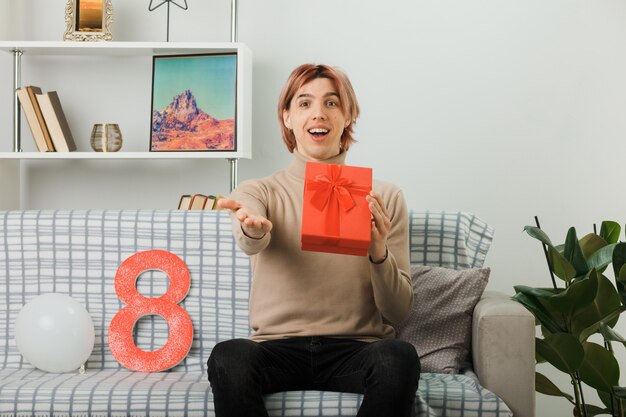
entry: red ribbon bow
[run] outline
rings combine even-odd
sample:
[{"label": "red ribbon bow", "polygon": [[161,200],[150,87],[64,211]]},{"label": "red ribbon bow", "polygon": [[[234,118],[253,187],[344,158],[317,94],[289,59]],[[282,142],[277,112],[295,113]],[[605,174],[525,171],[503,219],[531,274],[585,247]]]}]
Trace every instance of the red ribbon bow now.
[{"label": "red ribbon bow", "polygon": [[313,192],[309,200],[312,206],[319,210],[324,212],[325,219],[323,229],[328,237],[327,242],[334,242],[340,234],[340,210],[347,212],[357,205],[353,197],[354,194],[366,196],[370,190],[369,186],[356,184],[349,178],[341,178],[342,166],[334,164],[326,164],[327,174],[317,174],[313,179],[307,180],[306,188]]},{"label": "red ribbon bow", "polygon": [[341,208],[346,212],[356,205],[351,194],[352,189],[355,188],[351,179],[341,177],[341,165],[328,164],[328,175],[322,174],[315,175],[317,176],[307,184],[314,192],[311,201],[314,207],[321,211],[328,205],[331,200],[336,200]]}]

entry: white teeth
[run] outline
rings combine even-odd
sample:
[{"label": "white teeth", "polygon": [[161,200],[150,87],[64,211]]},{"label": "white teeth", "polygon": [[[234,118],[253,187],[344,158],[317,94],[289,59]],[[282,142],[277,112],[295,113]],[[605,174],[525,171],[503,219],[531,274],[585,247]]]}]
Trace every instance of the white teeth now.
[{"label": "white teeth", "polygon": [[324,133],[322,134],[328,133],[328,130],[319,128],[309,129],[309,133]]}]

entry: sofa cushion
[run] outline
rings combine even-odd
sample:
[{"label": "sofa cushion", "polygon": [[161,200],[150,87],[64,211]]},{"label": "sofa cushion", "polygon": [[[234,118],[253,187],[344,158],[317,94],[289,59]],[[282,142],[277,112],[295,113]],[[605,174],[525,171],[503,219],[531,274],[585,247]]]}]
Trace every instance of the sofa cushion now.
[{"label": "sofa cushion", "polygon": [[413,211],[409,213],[410,257],[411,264],[439,266],[456,269],[478,268],[482,266],[492,241],[494,232],[493,228],[472,213],[452,211]]},{"label": "sofa cushion", "polygon": [[125,369],[87,370],[83,375],[77,372],[58,374],[48,373],[35,369],[25,367],[21,369],[8,369],[0,370],[0,392],[3,400],[0,404],[0,416],[5,417],[31,416],[44,417],[166,417],[205,417],[214,415],[211,390],[205,374],[193,372],[186,372],[182,369],[176,372],[142,373],[129,371]]},{"label": "sofa cushion", "polygon": [[397,327],[397,338],[412,343],[420,357],[422,372],[458,373],[462,364],[468,357],[471,345],[472,312],[486,286],[490,272],[490,268],[458,270],[439,267],[412,265],[411,270],[414,299],[412,309],[407,319]]},{"label": "sofa cushion", "polygon": [[[482,387],[474,373],[469,371],[462,375],[450,375],[427,373],[421,374],[414,406],[415,417],[434,417],[438,416],[457,417],[473,416],[478,417],[511,417],[513,413],[509,409],[496,395]],[[272,394],[266,397],[266,406],[270,417],[297,416],[322,416],[326,417],[355,416],[362,401],[362,395],[346,393],[311,391],[291,391]]]},{"label": "sofa cushion", "polygon": [[[205,375],[187,372],[140,373],[124,370],[89,370],[84,374],[73,373],[59,374],[46,373],[35,369],[0,369],[0,394],[3,399],[0,405],[0,416],[75,417],[209,417],[215,415],[211,390]],[[475,416],[480,417],[512,417],[510,410],[496,395],[480,386],[474,375],[447,375],[423,373],[421,377],[414,408],[416,417],[428,417],[445,415],[449,417]],[[270,416],[274,417],[311,415],[330,417],[355,416],[363,395],[346,393],[311,391],[289,391],[266,396],[266,407]]]}]

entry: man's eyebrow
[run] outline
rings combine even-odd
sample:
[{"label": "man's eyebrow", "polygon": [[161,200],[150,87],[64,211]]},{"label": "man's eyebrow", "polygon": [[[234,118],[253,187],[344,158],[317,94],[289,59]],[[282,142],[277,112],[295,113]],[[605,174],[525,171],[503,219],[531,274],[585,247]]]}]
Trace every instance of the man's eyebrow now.
[{"label": "man's eyebrow", "polygon": [[[315,97],[311,94],[307,93],[302,93],[304,94],[301,94],[296,97],[297,99],[302,98],[311,98]],[[334,96],[338,98],[340,98],[339,97],[338,93],[334,92],[329,92],[323,95],[326,97]]]}]

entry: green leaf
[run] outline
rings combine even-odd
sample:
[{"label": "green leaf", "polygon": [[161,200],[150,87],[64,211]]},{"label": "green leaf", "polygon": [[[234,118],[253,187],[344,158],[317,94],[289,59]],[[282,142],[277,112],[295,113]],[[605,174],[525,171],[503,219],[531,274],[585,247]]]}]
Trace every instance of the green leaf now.
[{"label": "green leaf", "polygon": [[586,340],[590,336],[598,331],[601,325],[605,323],[609,323],[618,317],[622,312],[626,311],[626,306],[622,305],[607,315],[605,317],[589,326],[580,332],[579,336],[579,340],[582,341]]},{"label": "green leaf", "polygon": [[585,352],[580,342],[573,336],[567,333],[555,333],[543,339],[536,338],[536,351],[551,364],[563,372],[570,374],[574,373],[580,366],[585,357]]},{"label": "green leaf", "polygon": [[604,415],[606,414],[611,415],[611,413],[610,409],[604,409],[593,405],[587,404],[585,404],[586,413],[587,417],[593,417],[599,415]]},{"label": "green leaf", "polygon": [[571,403],[574,399],[572,396],[562,391],[551,381],[547,377],[537,371],[535,374],[535,383],[536,391],[546,395],[555,396],[559,396],[567,398]]},{"label": "green leaf", "polygon": [[584,358],[578,370],[582,381],[595,389],[610,392],[613,386],[617,385],[619,380],[619,365],[612,353],[601,346],[597,344],[589,342],[583,342],[584,354]]},{"label": "green leaf", "polygon": [[600,325],[600,332],[606,341],[623,343],[626,348],[626,339],[625,339],[620,335],[612,328],[605,324]]},{"label": "green leaf", "polygon": [[593,233],[590,233],[580,239],[580,245],[584,255],[586,259],[598,250],[607,245],[607,242],[601,237]]},{"label": "green leaf", "polygon": [[[598,396],[608,410],[611,410],[611,395],[607,392],[598,390],[597,392]],[[614,401],[621,401],[623,406],[626,405],[626,400],[618,398],[614,393]],[[617,411],[617,404],[615,402],[614,406]],[[615,389],[613,390],[621,388],[619,387],[612,387]]]},{"label": "green leaf", "polygon": [[568,283],[572,279],[577,276],[576,270],[572,264],[560,253],[552,247],[548,247],[548,256],[551,268],[555,275]]},{"label": "green leaf", "polygon": [[609,244],[593,253],[587,260],[590,269],[594,268],[599,271],[604,270],[613,260],[613,255],[616,245],[617,244]]},{"label": "green leaf", "polygon": [[554,274],[560,278],[568,282],[572,279],[577,276],[576,269],[572,265],[559,250],[555,248],[548,236],[540,228],[532,226],[525,226],[524,230],[527,234],[545,244],[547,247],[549,261],[549,265]]},{"label": "green leaf", "polygon": [[543,288],[539,288],[522,285],[515,285],[514,288],[516,292],[521,293],[539,298],[545,299],[549,299],[564,289]]},{"label": "green leaf", "polygon": [[545,232],[539,228],[534,226],[525,226],[524,231],[529,235],[534,238],[551,247],[553,246],[553,245],[550,239]]},{"label": "green leaf", "polygon": [[621,268],[618,275],[616,277],[616,284],[619,297],[623,305],[626,305],[626,262]]},{"label": "green leaf", "polygon": [[600,237],[604,239],[609,244],[615,243],[618,241],[621,230],[621,226],[617,223],[613,221],[603,221],[601,225],[600,233]]},{"label": "green leaf", "polygon": [[565,331],[554,319],[545,307],[539,302],[537,298],[531,295],[527,295],[520,292],[514,295],[512,298],[521,304],[531,312],[540,323],[553,333],[559,333]]},{"label": "green leaf", "polygon": [[570,227],[567,233],[563,255],[576,271],[576,278],[587,274],[590,268],[588,266],[579,243],[576,233],[576,229],[574,227]]},{"label": "green leaf", "polygon": [[593,271],[588,277],[570,284],[568,288],[554,295],[548,300],[550,304],[563,313],[570,319],[573,314],[584,309],[592,303],[597,296],[598,286],[598,281],[597,272]]},{"label": "green leaf", "polygon": [[535,353],[535,358],[536,364],[545,363],[546,361],[545,359],[540,356],[536,351]]},{"label": "green leaf", "polygon": [[624,264],[626,264],[626,243],[620,241],[615,247],[613,253],[612,258],[614,273],[616,277],[620,276],[620,272]]},{"label": "green leaf", "polygon": [[578,338],[583,341],[592,334],[598,331],[601,320],[613,327],[617,321],[618,315],[607,321],[606,317],[620,307],[620,300],[615,287],[610,280],[603,275],[595,273],[592,269],[592,273],[598,275],[598,286],[596,296],[592,303],[585,308],[574,313],[572,317],[570,327],[571,333],[582,337],[584,330],[597,323],[597,326],[593,329],[593,333],[584,334],[585,338]]}]

